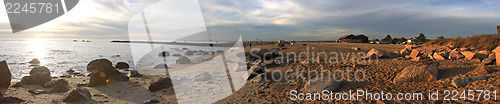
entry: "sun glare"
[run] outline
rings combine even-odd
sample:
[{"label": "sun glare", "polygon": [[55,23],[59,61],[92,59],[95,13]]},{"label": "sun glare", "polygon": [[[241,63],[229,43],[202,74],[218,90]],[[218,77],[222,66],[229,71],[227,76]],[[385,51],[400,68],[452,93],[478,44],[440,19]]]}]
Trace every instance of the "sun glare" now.
[{"label": "sun glare", "polygon": [[43,58],[46,57],[47,53],[48,50],[46,49],[48,45],[45,39],[30,39],[28,43],[26,48],[27,52],[35,58],[37,58],[41,61],[43,61]]}]

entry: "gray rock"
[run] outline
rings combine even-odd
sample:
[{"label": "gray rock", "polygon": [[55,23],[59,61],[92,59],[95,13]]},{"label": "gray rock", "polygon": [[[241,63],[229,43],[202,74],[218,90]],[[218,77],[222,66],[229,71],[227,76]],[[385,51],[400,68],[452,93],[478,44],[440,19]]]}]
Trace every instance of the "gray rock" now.
[{"label": "gray rock", "polygon": [[170,88],[173,87],[172,80],[168,77],[164,78],[162,78],[155,82],[151,83],[149,87],[148,88],[149,91],[153,92],[161,90],[166,88]]},{"label": "gray rock", "polygon": [[126,69],[130,68],[129,64],[128,64],[124,62],[118,62],[115,66],[116,68],[121,69]]},{"label": "gray rock", "polygon": [[6,61],[5,60],[0,62],[0,97],[2,97],[2,96],[7,90],[11,83],[12,76]]},{"label": "gray rock", "polygon": [[170,56],[170,53],[166,51],[162,52],[158,54],[159,57],[163,57]]},{"label": "gray rock", "polygon": [[155,69],[168,69],[168,65],[166,64],[159,64],[153,67]]},{"label": "gray rock", "polygon": [[203,73],[196,75],[193,79],[193,81],[207,81],[212,79],[212,75],[206,72],[203,72]]},{"label": "gray rock", "polygon": [[188,51],[185,52],[184,55],[193,55],[193,52],[188,50]]},{"label": "gray rock", "polygon": [[180,54],[173,54],[172,56],[178,57],[182,57],[182,55]]},{"label": "gray rock", "polygon": [[128,72],[127,76],[130,77],[138,77],[142,76],[139,72],[135,70],[132,70]]},{"label": "gray rock", "polygon": [[81,87],[78,87],[68,92],[63,95],[62,100],[64,102],[79,102],[92,101],[92,97],[90,91],[86,89]]},{"label": "gray rock", "polygon": [[324,90],[332,91],[336,91],[341,85],[341,82],[339,81],[335,81],[334,79],[330,79],[330,80],[327,78],[323,79],[319,79],[309,80],[304,86],[304,90],[308,92],[315,93],[319,93],[323,91]]},{"label": "gray rock", "polygon": [[188,48],[184,47],[180,50],[190,50]]},{"label": "gray rock", "polygon": [[68,81],[65,79],[57,79],[59,80],[54,80],[50,81],[43,85],[45,86],[42,87],[51,87],[49,88],[62,85],[68,85]]},{"label": "gray rock", "polygon": [[451,84],[455,87],[458,88],[467,86],[469,83],[474,82],[480,80],[485,80],[493,77],[491,76],[485,76],[479,75],[481,76],[471,77],[455,78],[452,82]]},{"label": "gray rock", "polygon": [[33,59],[29,62],[27,63],[34,64],[40,64],[40,61],[36,58]]},{"label": "gray rock", "polygon": [[191,64],[191,60],[189,58],[185,57],[182,57],[176,60],[177,65],[178,64]]}]

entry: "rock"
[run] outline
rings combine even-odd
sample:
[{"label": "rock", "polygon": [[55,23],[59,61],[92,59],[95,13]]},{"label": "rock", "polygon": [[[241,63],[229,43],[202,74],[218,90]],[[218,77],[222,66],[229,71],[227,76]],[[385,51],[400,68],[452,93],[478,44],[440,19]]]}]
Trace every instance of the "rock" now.
[{"label": "rock", "polygon": [[128,72],[127,76],[130,77],[138,77],[142,76],[139,72],[135,70],[132,70]]},{"label": "rock", "polygon": [[358,47],[352,47],[353,50],[362,50]]},{"label": "rock", "polygon": [[464,58],[465,56],[460,53],[459,51],[454,50],[453,49],[450,53],[448,58],[451,60],[455,60]]},{"label": "rock", "polygon": [[429,64],[419,65],[407,67],[397,74],[393,81],[393,83],[412,82],[425,82],[436,81],[437,79],[439,62],[430,62]]},{"label": "rock", "polygon": [[168,51],[164,51],[158,54],[159,57],[163,57],[170,56],[170,53]]},{"label": "rock", "polygon": [[12,76],[9,68],[7,64],[6,60],[4,60],[0,62],[0,97],[2,97],[2,95],[6,93],[7,90],[11,83]]},{"label": "rock", "polygon": [[490,53],[488,57],[489,59],[494,60],[496,59],[496,57],[495,53]]},{"label": "rock", "polygon": [[475,72],[479,74],[487,74],[492,73],[495,71],[491,69],[490,68],[483,64],[481,64],[473,70]]},{"label": "rock", "polygon": [[393,57],[387,52],[382,50],[377,50],[379,49],[372,48],[367,54],[368,57],[365,58],[370,58],[375,59],[376,57],[381,58],[389,58]]},{"label": "rock", "polygon": [[24,102],[25,100],[14,97],[0,97],[0,104],[20,104]]},{"label": "rock", "polygon": [[21,79],[21,83],[24,84],[37,84],[42,85],[50,81],[51,81],[52,77],[51,77],[49,69],[43,66],[35,66],[30,72],[30,76],[25,76]]},{"label": "rock", "polygon": [[322,79],[318,79],[310,80],[304,85],[304,90],[310,93],[319,93],[323,91],[323,90],[334,91],[335,91],[340,87],[341,83],[340,81],[336,81],[332,78],[326,78]]},{"label": "rock", "polygon": [[188,48],[184,47],[180,50],[190,50]]},{"label": "rock", "polygon": [[54,87],[48,92],[54,93],[55,92],[66,92],[72,89],[68,86],[70,85],[59,85]]},{"label": "rock", "polygon": [[110,60],[104,59],[95,59],[97,60],[93,60],[87,65],[87,69],[90,73],[91,72],[95,70],[99,70],[103,68],[112,68],[110,67],[115,68],[112,66],[112,62],[108,61]]},{"label": "rock", "polygon": [[444,60],[448,59],[444,57],[447,57],[446,52],[438,52],[440,53],[436,52],[433,54],[433,58],[436,60]]},{"label": "rock", "polygon": [[126,69],[130,68],[129,64],[128,64],[124,62],[118,62],[115,66],[116,68],[121,69]]},{"label": "rock", "polygon": [[159,64],[153,67],[155,69],[168,69],[168,65],[166,64]]},{"label": "rock", "polygon": [[145,101],[144,104],[153,104],[161,102],[160,101],[156,99],[150,99],[152,100]]},{"label": "rock", "polygon": [[169,88],[173,87],[172,82],[172,80],[168,77],[164,78],[162,78],[155,82],[151,83],[149,87],[148,88],[149,91],[153,92],[164,89],[165,88]]},{"label": "rock", "polygon": [[108,85],[114,84],[115,81],[123,81],[123,77],[124,78],[120,72],[114,68],[109,60],[105,59],[98,59],[90,62],[87,66],[87,70],[92,70],[89,76],[90,76],[90,82],[88,86],[91,87],[93,86]]},{"label": "rock", "polygon": [[409,54],[413,51],[409,50],[411,49],[405,48],[401,50],[400,53],[400,54],[404,56],[409,55],[411,55]]},{"label": "rock", "polygon": [[221,54],[225,52],[221,50],[217,50],[216,52],[217,54]]},{"label": "rock", "polygon": [[464,51],[460,53],[463,53],[461,54],[465,56],[465,59],[470,60],[471,60],[477,57],[477,54],[475,52],[469,51]]},{"label": "rock", "polygon": [[35,89],[31,89],[33,90],[28,90],[29,93],[34,94],[40,94],[47,93],[49,92],[45,90]]},{"label": "rock", "polygon": [[212,79],[212,75],[206,72],[203,72],[203,73],[196,75],[193,79],[193,81],[207,81]]},{"label": "rock", "polygon": [[182,55],[180,54],[173,54],[172,56],[178,57],[182,57]]},{"label": "rock", "polygon": [[34,64],[40,64],[40,61],[36,58],[33,59],[27,63]]},{"label": "rock", "polygon": [[51,87],[49,88],[62,85],[68,85],[68,81],[65,79],[60,79],[56,80],[53,80],[48,82],[43,85],[43,87]]},{"label": "rock", "polygon": [[474,82],[480,80],[485,80],[491,78],[491,76],[486,76],[478,75],[480,76],[473,77],[469,77],[455,78],[452,82],[451,84],[455,87],[458,88],[467,86],[469,83]]},{"label": "rock", "polygon": [[66,93],[62,96],[62,101],[65,102],[79,102],[92,101],[92,97],[90,91],[86,89],[81,87],[78,87]]},{"label": "rock", "polygon": [[69,70],[65,72],[69,73],[67,74],[74,74],[75,71],[72,69]]},{"label": "rock", "polygon": [[423,54],[419,51],[415,49],[413,50],[412,50],[409,56],[411,58],[416,58],[422,55]]},{"label": "rock", "polygon": [[188,50],[188,51],[185,52],[184,55],[193,55],[193,52]]},{"label": "rock", "polygon": [[424,58],[420,57],[416,57],[410,60],[414,61],[419,62]]},{"label": "rock", "polygon": [[189,58],[185,57],[182,57],[176,60],[177,65],[178,64],[191,64],[191,60]]},{"label": "rock", "polygon": [[493,65],[494,63],[494,61],[488,58],[484,58],[486,59],[483,59],[481,64],[488,65]]},{"label": "rock", "polygon": [[[498,46],[498,47],[493,50],[493,51],[495,55],[496,65],[500,65],[500,46]],[[490,59],[491,59],[491,58],[490,57]]]}]

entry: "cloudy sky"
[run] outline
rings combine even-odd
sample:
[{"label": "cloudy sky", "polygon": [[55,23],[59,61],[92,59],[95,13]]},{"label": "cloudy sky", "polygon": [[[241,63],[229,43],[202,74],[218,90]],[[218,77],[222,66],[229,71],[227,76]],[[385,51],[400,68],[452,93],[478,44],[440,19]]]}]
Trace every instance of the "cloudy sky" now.
[{"label": "cloudy sky", "polygon": [[16,39],[37,38],[60,39],[118,39],[147,40],[143,19],[139,11],[143,10],[154,40],[172,40],[209,30],[212,36],[241,36],[246,40],[253,40],[257,39],[272,40],[282,39],[291,40],[335,40],[339,37],[346,34],[365,34],[371,37],[382,38],[389,34],[393,37],[415,37],[420,33],[426,34],[428,38],[434,38],[440,36],[449,37],[465,37],[477,34],[491,34],[496,33],[495,27],[500,24],[500,1],[496,0],[423,0],[413,1],[391,0],[320,0],[312,1],[298,0],[294,1],[284,0],[277,1],[273,0],[240,0],[236,1],[190,0],[161,0],[157,1],[151,0],[81,0],[74,9],[54,20],[30,29],[17,33],[12,33],[5,9],[1,9],[0,20],[0,39]]}]

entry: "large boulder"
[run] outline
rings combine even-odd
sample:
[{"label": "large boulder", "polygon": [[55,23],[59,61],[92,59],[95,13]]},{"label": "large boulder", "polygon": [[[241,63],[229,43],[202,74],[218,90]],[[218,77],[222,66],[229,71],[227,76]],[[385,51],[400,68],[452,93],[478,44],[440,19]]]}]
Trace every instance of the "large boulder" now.
[{"label": "large boulder", "polygon": [[126,69],[130,68],[129,64],[128,64],[124,62],[119,62],[114,66],[118,69]]},{"label": "large boulder", "polygon": [[411,49],[405,48],[401,50],[400,53],[402,56],[411,55],[409,54],[413,51],[409,50]]},{"label": "large boulder", "polygon": [[463,55],[464,55],[466,60],[471,60],[477,57],[477,53],[470,51],[465,51],[461,52],[462,54]]},{"label": "large boulder", "polygon": [[95,59],[97,60],[93,60],[87,65],[87,69],[90,73],[91,72],[95,70],[99,70],[103,68],[108,68],[113,67],[112,64],[112,62],[106,59]]},{"label": "large boulder", "polygon": [[486,76],[478,75],[480,76],[473,77],[469,77],[455,78],[452,82],[451,84],[455,87],[458,88],[467,86],[469,83],[474,82],[480,80],[485,80],[491,78],[491,76]]},{"label": "large boulder", "polygon": [[91,61],[87,67],[87,70],[92,70],[89,76],[90,76],[90,82],[88,86],[91,87],[93,86],[108,85],[114,84],[115,81],[121,81],[125,80],[122,78],[124,78],[120,72],[114,68],[109,60],[105,59],[99,59]]},{"label": "large boulder", "polygon": [[371,58],[373,59],[378,57],[379,58],[390,58],[392,57],[391,54],[385,51],[376,49],[374,48],[373,48],[367,53],[367,57],[365,58]]},{"label": "large boulder", "polygon": [[2,96],[7,90],[11,83],[12,76],[6,61],[5,60],[0,62],[0,97],[2,97]]},{"label": "large boulder", "polygon": [[326,78],[322,79],[317,79],[309,80],[304,86],[304,90],[311,93],[319,93],[323,91],[324,90],[332,91],[336,91],[340,86],[341,85],[341,81],[336,81],[332,78]]},{"label": "large boulder", "polygon": [[464,58],[465,56],[460,53],[460,52],[456,50],[452,50],[450,53],[448,58],[451,60],[455,60]]},{"label": "large boulder", "polygon": [[193,55],[193,52],[188,50],[188,51],[185,52],[184,55]]},{"label": "large boulder", "polygon": [[30,76],[25,76],[22,78],[20,83],[25,84],[37,84],[42,85],[52,80],[50,79],[52,78],[50,74],[50,70],[46,67],[42,66],[35,66],[30,72]]},{"label": "large boulder", "polygon": [[162,52],[158,54],[159,57],[163,57],[170,56],[170,53],[166,51]]},{"label": "large boulder", "polygon": [[500,65],[500,46],[498,46],[498,47],[493,50],[493,51],[495,55],[496,65]]},{"label": "large boulder", "polygon": [[203,73],[196,75],[193,79],[193,81],[206,81],[211,80],[213,76],[210,74],[206,72],[203,72]]},{"label": "large boulder", "polygon": [[411,66],[404,69],[396,75],[396,76],[393,81],[394,83],[411,82],[425,82],[436,81],[437,79],[439,62],[432,62],[426,61],[430,63],[425,63],[422,65]]},{"label": "large boulder", "polygon": [[413,49],[410,54],[409,57],[410,58],[416,58],[422,56],[422,53],[419,51],[415,49]]},{"label": "large boulder", "polygon": [[189,58],[185,57],[182,57],[176,60],[177,65],[178,64],[191,64],[191,60]]},{"label": "large boulder", "polygon": [[155,82],[151,83],[149,87],[148,88],[149,91],[153,92],[164,89],[165,88],[169,88],[173,87],[172,80],[168,77],[164,78],[162,78]]},{"label": "large boulder", "polygon": [[448,58],[444,58],[448,56],[446,52],[435,52],[432,57],[436,60],[445,60]]},{"label": "large boulder", "polygon": [[92,97],[90,91],[86,89],[81,87],[78,87],[68,92],[63,95],[62,100],[64,102],[79,102],[92,101]]}]

